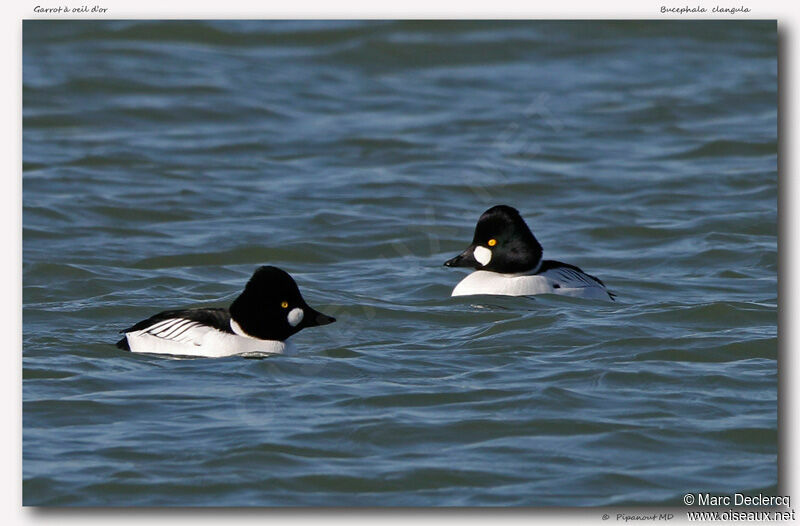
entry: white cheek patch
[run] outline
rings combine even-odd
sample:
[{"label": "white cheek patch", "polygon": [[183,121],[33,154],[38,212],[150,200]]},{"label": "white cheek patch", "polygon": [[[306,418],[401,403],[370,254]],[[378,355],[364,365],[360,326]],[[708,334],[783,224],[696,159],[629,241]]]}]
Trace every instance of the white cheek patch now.
[{"label": "white cheek patch", "polygon": [[482,266],[486,266],[491,260],[492,254],[491,250],[481,246],[477,246],[474,250],[474,257]]},{"label": "white cheek patch", "polygon": [[287,316],[287,320],[290,325],[294,327],[296,326],[303,320],[304,314],[303,310],[300,308],[294,308],[289,312]]}]

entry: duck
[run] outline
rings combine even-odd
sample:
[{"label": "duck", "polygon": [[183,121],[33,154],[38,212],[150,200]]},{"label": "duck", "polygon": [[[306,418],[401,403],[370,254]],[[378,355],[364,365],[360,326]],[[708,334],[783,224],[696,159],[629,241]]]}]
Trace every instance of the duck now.
[{"label": "duck", "polygon": [[218,358],[238,355],[253,357],[290,352],[292,348],[287,338],[306,328],[325,325],[335,322],[335,318],[321,313],[309,306],[303,298],[296,283],[288,272],[273,266],[261,266],[255,270],[241,294],[226,308],[194,308],[163,311],[120,331],[125,336],[116,343],[117,348],[135,353],[140,353],[186,357]]},{"label": "duck", "polygon": [[543,259],[543,248],[516,208],[506,205],[498,205],[490,208],[481,215],[476,225],[472,242],[463,252],[445,262],[443,266],[472,268],[476,270],[457,283],[450,297],[479,295],[529,296],[543,294],[553,294],[597,300],[615,301],[616,294],[608,290],[605,284],[598,278],[585,272],[577,266],[559,261]]}]

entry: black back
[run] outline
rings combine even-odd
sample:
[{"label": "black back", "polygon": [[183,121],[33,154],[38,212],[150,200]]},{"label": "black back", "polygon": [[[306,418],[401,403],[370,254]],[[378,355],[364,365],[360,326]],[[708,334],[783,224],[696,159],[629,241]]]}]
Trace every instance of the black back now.
[{"label": "black back", "polygon": [[224,332],[233,333],[230,327],[230,322],[231,316],[227,309],[223,308],[199,308],[197,309],[169,310],[161,312],[126,329],[120,332],[125,333],[147,329],[149,327],[163,320],[179,318],[197,322],[214,328]]}]

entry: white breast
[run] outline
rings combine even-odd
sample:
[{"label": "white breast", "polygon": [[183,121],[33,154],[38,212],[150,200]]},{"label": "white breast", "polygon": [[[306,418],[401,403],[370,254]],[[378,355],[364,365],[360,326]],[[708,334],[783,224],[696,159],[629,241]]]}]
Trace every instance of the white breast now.
[{"label": "white breast", "polygon": [[504,274],[486,271],[475,271],[463,279],[453,290],[451,296],[488,295],[525,296],[543,294],[555,294],[592,299],[611,300],[607,290],[601,285],[590,278],[563,275],[556,271],[561,269],[553,269],[542,273],[533,275],[515,274]]},{"label": "white breast", "polygon": [[163,321],[144,330],[125,333],[131,352],[196,357],[223,357],[244,354],[274,354],[287,352],[289,348],[287,343],[279,341],[265,340],[224,332],[214,328],[194,322],[186,323],[188,320],[175,319]]}]

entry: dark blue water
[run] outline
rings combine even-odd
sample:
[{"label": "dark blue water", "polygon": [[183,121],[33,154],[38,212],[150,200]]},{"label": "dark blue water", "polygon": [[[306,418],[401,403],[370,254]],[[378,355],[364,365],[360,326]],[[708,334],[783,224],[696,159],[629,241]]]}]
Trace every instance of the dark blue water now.
[{"label": "dark blue water", "polygon": [[[775,493],[777,480],[777,42],[775,22],[489,22],[25,21],[23,29],[23,491],[26,505],[543,505],[678,504],[686,491]],[[122,352],[112,346],[122,328],[166,308],[228,305],[258,265],[274,264],[292,273],[309,303],[338,318],[337,323],[295,335],[296,354],[265,359],[174,360]],[[548,296],[532,298],[449,298],[464,273],[441,265],[468,245],[480,212],[500,202],[518,207],[545,248],[545,257],[568,261],[603,279],[619,296],[616,304]]]}]

